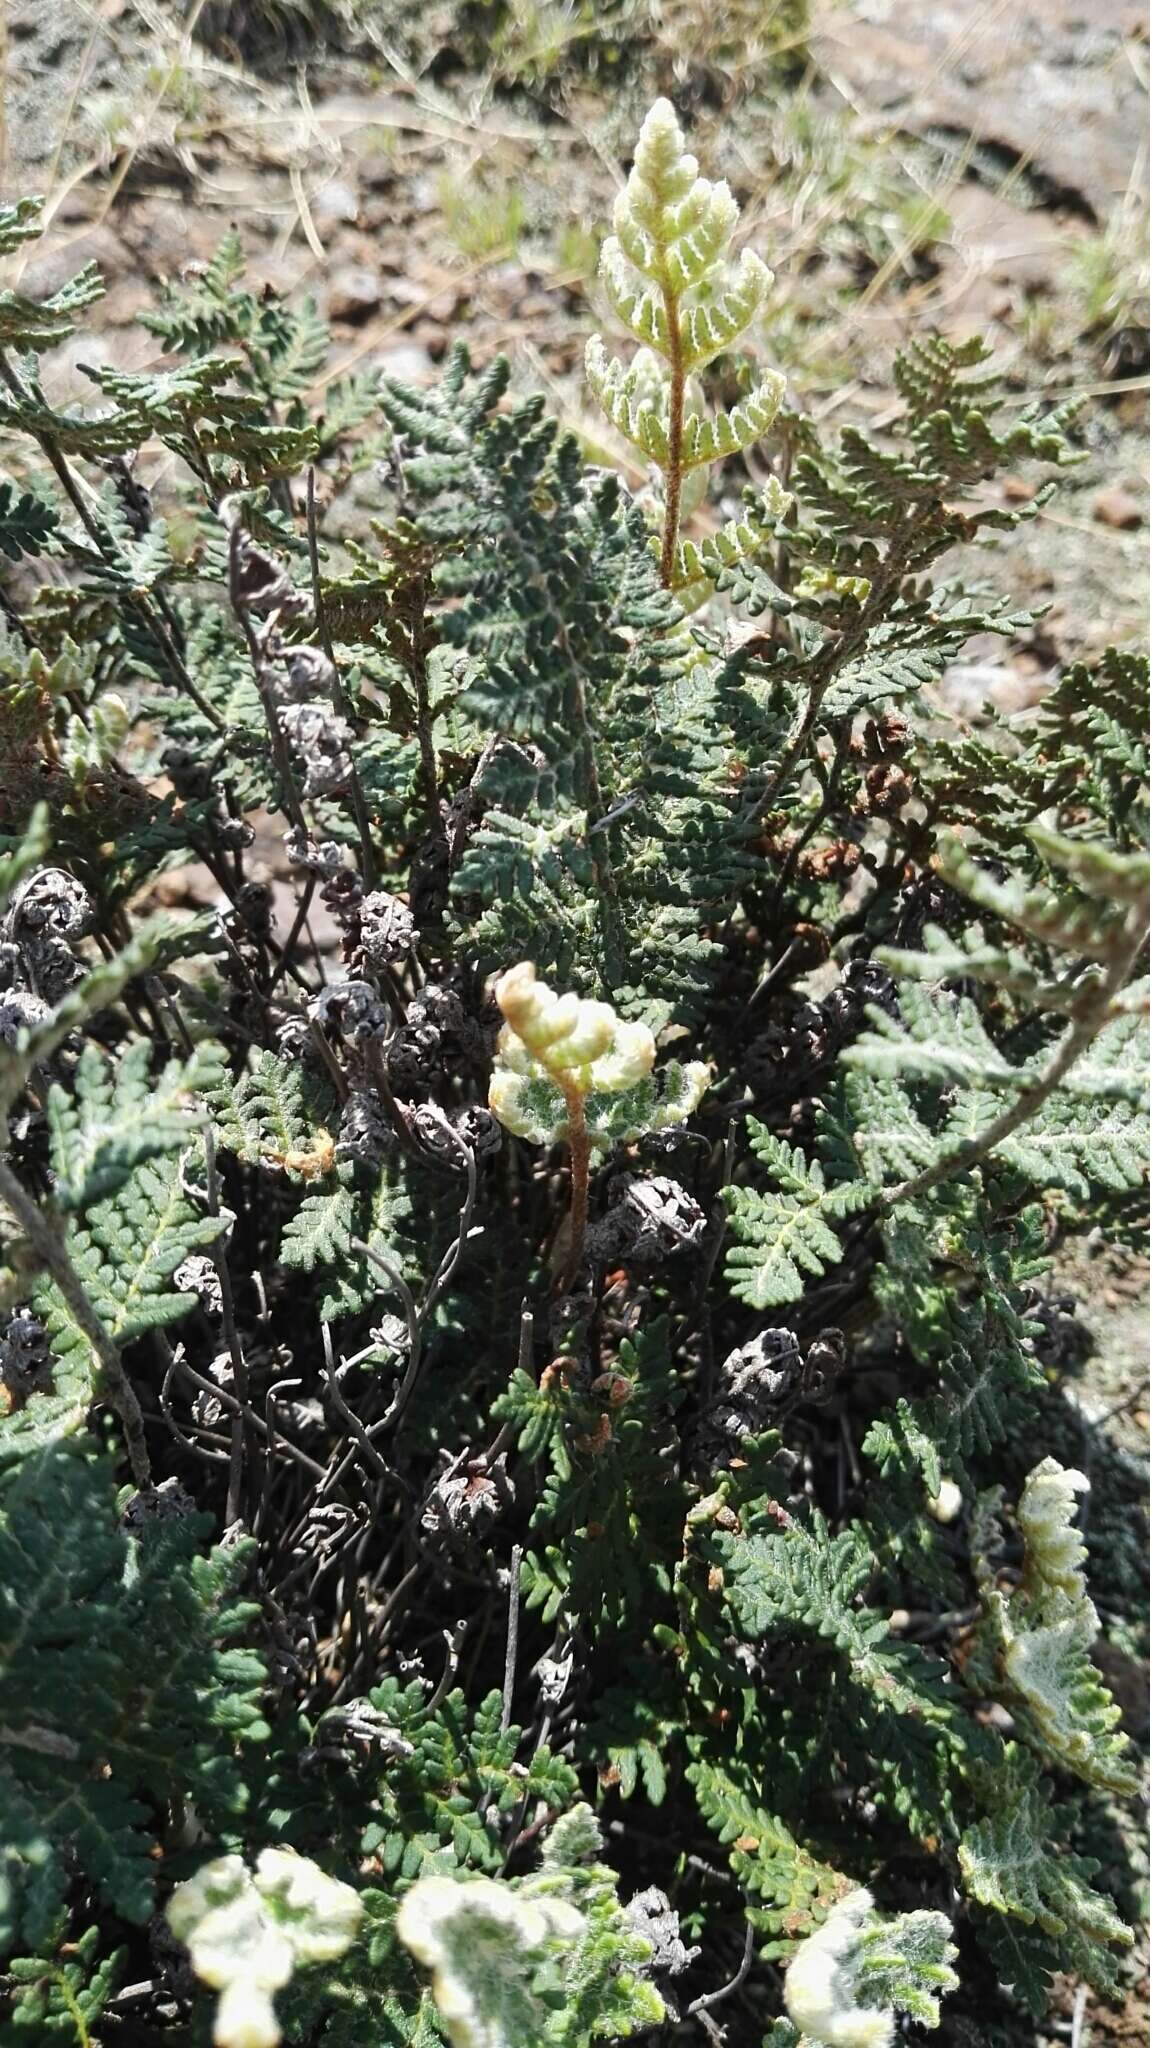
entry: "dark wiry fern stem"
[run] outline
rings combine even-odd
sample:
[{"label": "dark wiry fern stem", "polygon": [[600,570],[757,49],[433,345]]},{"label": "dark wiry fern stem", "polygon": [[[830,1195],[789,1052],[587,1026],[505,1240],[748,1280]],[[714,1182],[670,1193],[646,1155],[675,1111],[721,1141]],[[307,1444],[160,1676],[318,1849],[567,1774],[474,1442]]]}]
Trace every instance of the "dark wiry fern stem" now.
[{"label": "dark wiry fern stem", "polygon": [[580,759],[583,799],[586,811],[588,843],[597,834],[600,843],[591,850],[592,867],[596,882],[604,897],[613,902],[617,893],[608,844],[599,827],[605,812],[595,744],[595,734],[589,710],[585,681],[571,643],[566,625],[561,623],[558,639],[570,663],[571,675],[570,697],[573,719],[580,736]]},{"label": "dark wiry fern stem", "polygon": [[123,1427],[133,1479],[140,1488],[151,1485],[151,1473],[142,1411],[115,1344],[90,1299],[61,1236],[29,1196],[8,1164],[0,1159],[0,1198],[11,1212],[22,1235],[59,1290],[75,1322],[92,1347],[100,1364],[100,1392],[118,1416]]},{"label": "dark wiry fern stem", "polygon": [[586,1126],[583,1097],[576,1087],[565,1087],[563,1091],[567,1109],[568,1135],[571,1157],[571,1195],[568,1248],[559,1284],[560,1292],[568,1290],[577,1277],[582,1261],[588,1214],[591,1141]]},{"label": "dark wiry fern stem", "polygon": [[810,664],[806,702],[786,748],[767,785],[745,815],[743,822],[746,830],[769,810],[800,758],[813,731],[830,685],[843,665],[864,645],[871,627],[882,618],[892,585],[902,579],[914,535],[918,508],[911,511],[902,530],[893,536],[884,563],[856,619],[840,634],[827,641]]},{"label": "dark wiry fern stem", "polygon": [[267,727],[279,790],[280,805],[292,824],[307,839],[307,823],[293,773],[288,746],[269,687],[267,665],[264,650],[241,591],[240,567],[244,530],[238,522],[232,527],[229,539],[229,595],[232,608],[244,634],[255,684]]},{"label": "dark wiry fern stem", "polygon": [[[236,1322],[232,1286],[225,1239],[221,1233],[208,1249],[220,1288],[223,1329],[231,1364],[238,1407],[232,1421],[228,1484],[225,1511],[225,1527],[230,1527],[241,1519],[244,1471],[247,1448],[244,1412],[249,1398],[248,1367]],[[215,1130],[209,1123],[204,1133],[206,1181],[209,1211],[219,1215],[219,1180]]]}]

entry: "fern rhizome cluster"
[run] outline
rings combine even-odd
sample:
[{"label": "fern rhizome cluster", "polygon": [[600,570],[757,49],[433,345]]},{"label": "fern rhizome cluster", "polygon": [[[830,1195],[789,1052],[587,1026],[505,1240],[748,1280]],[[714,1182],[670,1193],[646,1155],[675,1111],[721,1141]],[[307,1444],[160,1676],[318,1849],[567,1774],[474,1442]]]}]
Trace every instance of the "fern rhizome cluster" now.
[{"label": "fern rhizome cluster", "polygon": [[[2,762],[0,1506],[0,1916],[9,2044],[520,2048],[646,2038],[871,2048],[918,2024],[957,2042],[1026,2041],[1057,1973],[1122,1988],[1137,1765],[1095,1658],[1101,1595],[1073,1519],[1103,1446],[1061,1424],[1059,1322],[1042,1280],[1057,1233],[1108,1227],[1150,1168],[1148,661],[1130,652],[1072,669],[1010,733],[949,723],[932,686],[972,634],[1018,635],[1030,618],[974,581],[971,544],[1031,513],[1075,451],[1072,414],[1006,406],[980,346],[921,336],[895,362],[900,411],[880,437],[796,415],[768,367],[770,274],[753,250],[732,255],[738,205],[701,176],[665,101],[648,117],[602,258],[603,308],[633,339],[588,345],[590,387],[651,474],[634,498],[492,364],[456,352],[429,390],[372,375],[321,384],[327,339],[314,310],[247,287],[237,239],[145,315],[164,368],[91,371],[93,403],[62,409],[37,366],[101,293],[94,269],[36,300],[17,282],[37,203],[0,213],[13,285],[0,296]],[[994,473],[1031,463],[1038,495],[1003,511]],[[349,539],[330,516],[352,479],[372,510]],[[712,516],[718,474],[743,511]]]}]

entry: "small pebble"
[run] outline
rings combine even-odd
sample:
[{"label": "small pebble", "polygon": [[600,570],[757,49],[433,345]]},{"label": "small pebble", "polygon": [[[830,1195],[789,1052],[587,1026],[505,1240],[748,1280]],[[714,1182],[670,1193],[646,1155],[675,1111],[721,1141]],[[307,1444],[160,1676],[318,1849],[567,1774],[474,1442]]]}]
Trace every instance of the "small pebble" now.
[{"label": "small pebble", "polygon": [[1095,521],[1118,530],[1132,530],[1143,524],[1143,510],[1138,501],[1128,492],[1116,487],[1101,492],[1094,501],[1093,514]]},{"label": "small pebble", "polygon": [[332,277],[328,292],[328,316],[334,322],[355,325],[363,322],[381,306],[382,290],[379,278],[375,272],[360,266],[346,266],[337,270]]},{"label": "small pebble", "polygon": [[327,223],[356,223],[360,206],[355,192],[349,184],[339,180],[333,180],[318,191],[311,199],[311,210],[315,220]]}]

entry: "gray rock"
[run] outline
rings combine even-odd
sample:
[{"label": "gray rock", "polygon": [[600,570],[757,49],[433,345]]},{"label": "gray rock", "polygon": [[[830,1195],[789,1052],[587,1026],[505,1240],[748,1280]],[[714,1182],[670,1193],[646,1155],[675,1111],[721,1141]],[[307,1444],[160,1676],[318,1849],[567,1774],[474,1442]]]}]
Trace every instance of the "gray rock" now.
[{"label": "gray rock", "polygon": [[335,270],[328,288],[328,315],[332,322],[351,325],[361,324],[380,308],[382,301],[382,286],[378,274],[363,266],[347,265]]}]

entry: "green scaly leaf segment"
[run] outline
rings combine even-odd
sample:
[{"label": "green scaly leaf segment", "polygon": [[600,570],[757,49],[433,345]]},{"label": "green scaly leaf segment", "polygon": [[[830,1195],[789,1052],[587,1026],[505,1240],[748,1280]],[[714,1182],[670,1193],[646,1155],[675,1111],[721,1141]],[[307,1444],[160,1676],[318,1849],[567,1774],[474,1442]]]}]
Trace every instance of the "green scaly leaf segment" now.
[{"label": "green scaly leaf segment", "polygon": [[738,1187],[725,1190],[734,1242],[727,1255],[726,1270],[734,1294],[754,1308],[774,1307],[799,1298],[805,1286],[805,1274],[819,1275],[842,1257],[842,1243],[831,1226],[869,1206],[872,1194],[863,1180],[846,1180],[828,1186],[820,1162],[806,1160],[798,1149],[778,1139],[753,1117],[746,1120],[753,1152],[776,1186],[769,1193]]},{"label": "green scaly leaf segment", "polygon": [[193,1799],[206,1826],[225,1826],[241,1813],[247,1796],[238,1747],[269,1736],[258,1705],[264,1681],[263,1662],[250,1650],[232,1645],[257,1610],[237,1593],[250,1555],[250,1543],[202,1555],[203,1517],[141,1510],[138,1530],[118,1523],[111,1467],[87,1446],[48,1442],[0,1470],[0,1790],[4,1819],[6,1899],[0,1942],[39,1945],[50,1938],[67,1892],[71,1855],[106,1904],[125,1920],[142,1924],[151,1909],[157,1872],[149,1853],[158,1814],[168,1799]]}]

